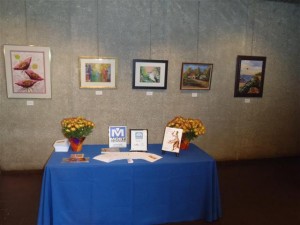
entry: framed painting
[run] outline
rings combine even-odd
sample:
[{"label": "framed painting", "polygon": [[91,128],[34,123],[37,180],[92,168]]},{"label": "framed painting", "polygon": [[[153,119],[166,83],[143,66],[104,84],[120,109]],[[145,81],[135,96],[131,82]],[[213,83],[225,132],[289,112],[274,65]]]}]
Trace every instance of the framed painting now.
[{"label": "framed painting", "polygon": [[8,98],[51,98],[51,88],[50,67],[50,63],[51,55],[49,47],[24,46],[8,45],[4,45],[4,53],[6,74],[7,88]]},{"label": "framed painting", "polygon": [[262,97],[263,93],[264,78],[265,76],[266,57],[256,56],[237,56],[236,74],[234,94],[234,97]]},{"label": "framed painting", "polygon": [[117,61],[117,59],[115,58],[101,57],[80,57],[80,88],[116,88]]},{"label": "framed painting", "polygon": [[132,88],[135,89],[166,89],[167,87],[167,79],[168,65],[168,61],[166,60],[148,60],[134,59],[133,62],[133,77]]},{"label": "framed painting", "polygon": [[210,88],[211,81],[212,75],[213,64],[201,63],[182,63],[181,77],[180,88],[182,90],[209,90]]}]

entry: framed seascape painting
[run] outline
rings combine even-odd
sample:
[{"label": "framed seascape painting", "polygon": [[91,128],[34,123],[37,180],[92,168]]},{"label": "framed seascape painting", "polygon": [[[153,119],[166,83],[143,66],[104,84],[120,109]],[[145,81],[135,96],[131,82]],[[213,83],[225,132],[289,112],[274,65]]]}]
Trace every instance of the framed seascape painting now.
[{"label": "framed seascape painting", "polygon": [[4,45],[4,53],[6,74],[7,88],[8,98],[51,98],[51,90],[50,67],[50,62],[51,56],[49,47],[24,46],[8,45]]},{"label": "framed seascape painting", "polygon": [[234,94],[234,97],[262,97],[263,93],[264,78],[265,76],[266,57],[256,56],[237,56],[236,74]]},{"label": "framed seascape painting", "polygon": [[116,72],[117,64],[117,59],[115,58],[101,57],[80,57],[80,88],[116,88],[116,78],[117,70]]},{"label": "framed seascape painting", "polygon": [[133,62],[133,79],[132,88],[135,89],[166,89],[167,87],[167,81],[168,61],[166,60],[148,60],[134,59]]},{"label": "framed seascape painting", "polygon": [[211,81],[212,75],[213,64],[201,63],[182,63],[181,77],[180,88],[182,90],[209,90],[210,88]]}]

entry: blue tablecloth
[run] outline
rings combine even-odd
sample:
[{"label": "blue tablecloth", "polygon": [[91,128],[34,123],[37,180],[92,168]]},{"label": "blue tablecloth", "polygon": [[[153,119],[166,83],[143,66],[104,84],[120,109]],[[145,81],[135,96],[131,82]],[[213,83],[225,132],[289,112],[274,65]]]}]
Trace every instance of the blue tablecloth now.
[{"label": "blue tablecloth", "polygon": [[[135,160],[131,165],[125,160],[114,161],[109,163],[94,160],[93,157],[101,153],[101,148],[108,145],[84,145],[81,153],[90,158],[90,163],[62,163],[62,159],[70,156],[74,152],[61,153],[53,152],[45,167],[42,186],[38,220],[38,225],[126,225],[161,224],[169,222],[191,221],[201,219],[208,221],[217,220],[221,215],[220,197],[217,170],[215,160],[195,145],[191,144],[189,150],[180,152],[179,158],[173,153],[168,152],[162,155],[160,144],[150,144],[148,151],[163,156],[163,158],[153,163],[142,160]],[[128,152],[128,148],[121,150]]]}]

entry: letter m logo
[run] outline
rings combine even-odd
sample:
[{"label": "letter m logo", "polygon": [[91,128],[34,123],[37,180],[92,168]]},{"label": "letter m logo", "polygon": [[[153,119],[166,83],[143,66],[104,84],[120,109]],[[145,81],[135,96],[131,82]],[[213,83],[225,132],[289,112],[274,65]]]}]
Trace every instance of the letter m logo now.
[{"label": "letter m logo", "polygon": [[126,136],[126,127],[110,127],[110,137],[113,138],[125,138]]}]

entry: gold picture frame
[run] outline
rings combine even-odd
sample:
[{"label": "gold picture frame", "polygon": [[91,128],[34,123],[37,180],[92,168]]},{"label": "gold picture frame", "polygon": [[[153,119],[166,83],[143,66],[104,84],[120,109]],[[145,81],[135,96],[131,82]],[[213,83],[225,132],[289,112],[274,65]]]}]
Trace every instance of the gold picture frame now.
[{"label": "gold picture frame", "polygon": [[116,88],[117,63],[117,58],[109,57],[87,56],[83,56],[79,58],[80,70],[80,88]]}]

